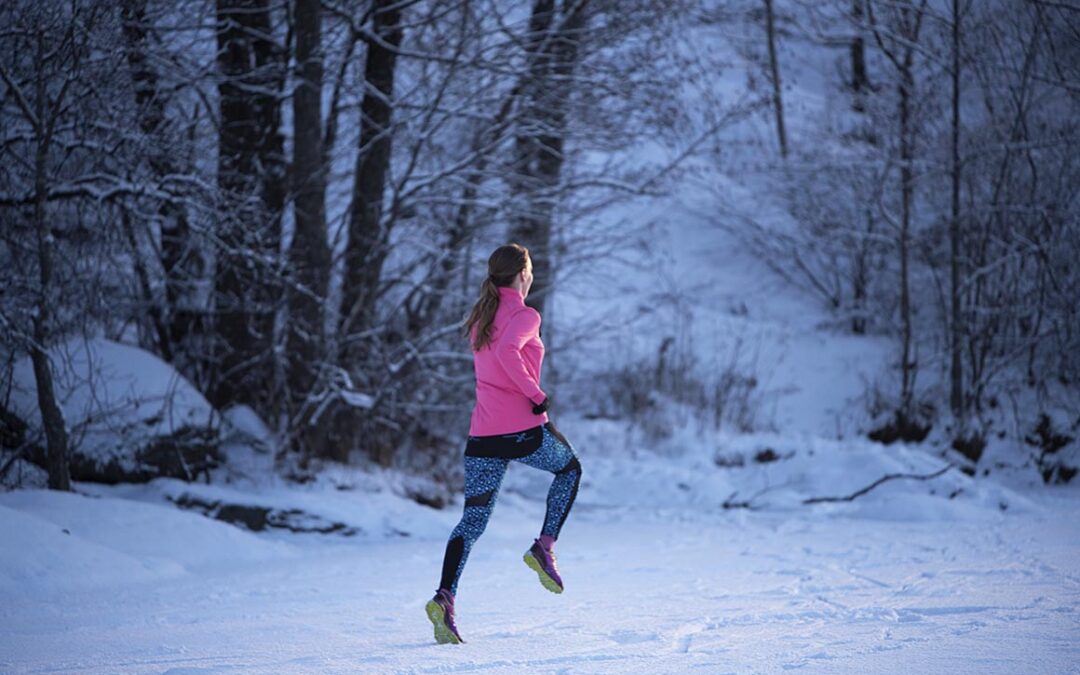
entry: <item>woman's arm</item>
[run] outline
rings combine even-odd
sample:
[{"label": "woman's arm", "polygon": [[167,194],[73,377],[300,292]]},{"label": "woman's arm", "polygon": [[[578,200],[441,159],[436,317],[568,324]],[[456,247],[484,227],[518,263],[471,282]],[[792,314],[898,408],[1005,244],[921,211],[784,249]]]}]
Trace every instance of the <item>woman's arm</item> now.
[{"label": "woman's arm", "polygon": [[546,396],[529,372],[521,353],[521,348],[538,330],[541,320],[539,313],[531,307],[527,307],[513,315],[495,345],[496,358],[512,381],[524,395],[534,403],[539,404],[543,402]]}]

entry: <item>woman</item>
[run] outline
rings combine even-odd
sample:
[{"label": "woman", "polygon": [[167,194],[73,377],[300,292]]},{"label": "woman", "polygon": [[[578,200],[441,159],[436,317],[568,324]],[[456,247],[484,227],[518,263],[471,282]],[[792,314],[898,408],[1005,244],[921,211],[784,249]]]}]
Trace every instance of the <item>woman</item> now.
[{"label": "woman", "polygon": [[484,531],[509,462],[514,460],[555,474],[547,499],[547,510],[541,533],[524,556],[525,563],[536,572],[542,585],[551,592],[562,593],[563,585],[552,549],[576,496],[582,469],[570,443],[547,421],[548,398],[539,385],[544,346],[540,338],[540,313],[524,304],[533,280],[532,265],[527,249],[514,243],[497,248],[488,259],[488,277],[483,283],[481,294],[464,326],[473,349],[476,380],[476,396],[464,458],[465,502],[463,517],[451,533],[445,553],[440,586],[426,608],[437,643],[463,643],[454,618],[454,600],[459,579],[472,546]]}]

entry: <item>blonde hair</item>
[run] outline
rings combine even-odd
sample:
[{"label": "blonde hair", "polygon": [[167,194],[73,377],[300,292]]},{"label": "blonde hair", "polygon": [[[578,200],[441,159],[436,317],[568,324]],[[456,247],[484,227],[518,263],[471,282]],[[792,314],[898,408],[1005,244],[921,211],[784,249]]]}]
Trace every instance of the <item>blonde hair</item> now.
[{"label": "blonde hair", "polygon": [[479,297],[464,324],[464,332],[467,337],[471,337],[473,328],[477,330],[472,345],[473,351],[479,351],[491,342],[490,328],[500,301],[498,288],[511,286],[516,275],[526,268],[529,258],[528,248],[515,243],[499,246],[488,259],[488,275],[482,283]]}]

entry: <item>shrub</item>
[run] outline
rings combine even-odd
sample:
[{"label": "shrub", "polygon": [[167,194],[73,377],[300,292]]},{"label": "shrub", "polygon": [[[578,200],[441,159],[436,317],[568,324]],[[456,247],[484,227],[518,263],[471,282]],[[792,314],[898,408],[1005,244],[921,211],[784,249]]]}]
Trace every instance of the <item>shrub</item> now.
[{"label": "shrub", "polygon": [[1041,413],[1038,421],[1033,431],[1025,437],[1026,443],[1039,449],[1035,461],[1041,476],[1046,484],[1055,483],[1067,484],[1077,473],[1077,468],[1066,464],[1062,458],[1060,451],[1074,441],[1074,437],[1056,429],[1050,417],[1045,413]]}]

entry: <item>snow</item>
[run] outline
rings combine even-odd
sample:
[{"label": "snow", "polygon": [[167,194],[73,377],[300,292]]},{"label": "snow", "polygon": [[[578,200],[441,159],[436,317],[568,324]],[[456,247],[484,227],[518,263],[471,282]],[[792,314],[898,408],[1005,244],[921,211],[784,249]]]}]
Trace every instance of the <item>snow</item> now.
[{"label": "snow", "polygon": [[[584,473],[579,496],[557,548],[568,590],[558,597],[545,591],[520,559],[542,521],[548,474],[512,464],[487,530],[473,551],[458,592],[458,618],[466,645],[436,646],[422,607],[437,586],[444,543],[463,506],[460,495],[446,510],[430,509],[403,496],[409,479],[370,467],[328,469],[309,485],[290,486],[270,477],[204,485],[162,478],[146,485],[110,486],[79,484],[80,495],[28,489],[0,495],[0,671],[16,673],[409,672],[771,673],[789,669],[834,673],[948,672],[961,673],[1063,673],[1080,659],[1080,524],[1074,516],[1080,497],[1072,488],[1022,492],[951,470],[929,481],[891,480],[850,503],[802,505],[804,497],[849,494],[888,472],[929,474],[944,464],[919,448],[775,433],[733,434],[683,429],[647,448],[641,432],[616,421],[567,417],[559,422],[581,455]],[[357,528],[356,536],[249,532],[170,505],[180,495],[295,509]],[[229,459],[255,476],[267,455],[253,451]],[[726,509],[721,505],[735,490],[756,509]],[[762,464],[753,457],[767,447],[779,458]]]},{"label": "snow", "polygon": [[[474,549],[459,588],[457,613],[466,645],[435,645],[422,607],[436,587],[445,538],[460,512],[461,500],[442,512],[384,491],[372,494],[361,486],[379,477],[355,468],[294,494],[310,511],[368,525],[360,537],[247,532],[162,503],[161,495],[184,484],[160,480],[142,488],[78,485],[100,496],[25,490],[0,495],[0,669],[4,672],[156,673],[535,672],[650,673],[662,672],[769,673],[791,669],[832,673],[952,672],[957,673],[1066,673],[1080,660],[1080,531],[1075,490],[1024,496],[959,475],[948,481],[886,484],[850,504],[723,510],[724,479],[766,470],[766,465],[704,471],[702,451],[668,458],[656,453],[628,454],[602,421],[566,420],[563,430],[579,442],[607,436],[608,445],[580,448],[585,473],[579,499],[556,547],[567,590],[559,597],[544,590],[520,559],[541,521],[548,474],[512,465],[489,527]],[[870,460],[869,451],[820,443],[822,476],[798,483],[800,496],[829,483],[842,492],[863,478],[844,475]],[[370,519],[395,503],[397,535],[373,529]],[[246,490],[249,499],[271,502],[284,495],[266,487]],[[780,460],[767,467],[776,474],[798,475]],[[941,492],[956,484],[966,489],[952,500]],[[882,464],[914,460],[900,451]],[[830,469],[845,451],[854,456]],[[355,489],[337,489],[350,476]]]},{"label": "snow", "polygon": [[[843,338],[818,327],[822,314],[796,293],[786,292],[702,222],[688,219],[683,239],[672,244],[676,284],[697,294],[693,312],[679,325],[710,367],[724,364],[736,335],[757,346],[757,371],[773,396],[770,422],[747,434],[686,419],[659,438],[624,420],[590,419],[556,411],[555,420],[577,448],[584,470],[581,490],[557,548],[567,591],[556,597],[542,588],[520,558],[541,524],[549,475],[512,464],[487,531],[473,550],[459,589],[457,608],[464,646],[434,645],[423,607],[436,588],[446,539],[461,513],[460,485],[449,508],[432,510],[405,496],[431,488],[421,479],[370,467],[330,467],[309,485],[290,485],[270,472],[272,434],[251,412],[238,407],[223,414],[236,433],[223,448],[229,457],[210,485],[161,478],[145,485],[77,485],[78,495],[25,489],[0,496],[0,672],[157,673],[557,673],[771,673],[789,670],[826,673],[1070,673],[1080,661],[1080,495],[1074,486],[1044,488],[1028,468],[1013,476],[970,477],[953,468],[932,480],[892,479],[851,502],[803,504],[808,497],[849,495],[889,473],[932,475],[948,462],[931,447],[873,444],[836,420],[854,407],[849,398],[883,364],[883,344],[874,338]],[[354,536],[247,531],[172,504],[183,495],[209,501],[302,511],[306,520],[347,524]],[[749,500],[754,510],[722,507],[728,501]],[[746,301],[749,312],[729,312],[735,300]],[[768,463],[754,460],[767,449],[778,458]]]},{"label": "snow", "polygon": [[[55,394],[69,432],[73,432],[71,442],[80,454],[105,464],[113,459],[129,467],[132,461],[130,448],[135,448],[156,437],[172,434],[186,427],[199,428],[216,425],[216,413],[199,391],[172,367],[155,355],[140,348],[97,337],[87,338],[76,337],[53,346],[48,350]],[[36,381],[30,357],[25,355],[13,365],[9,408],[33,428],[41,429],[41,416],[37,401]]]},{"label": "snow", "polygon": [[287,545],[264,541],[237,528],[203,518],[194,518],[169,506],[40,490],[25,490],[3,495],[2,514],[6,551],[0,569],[0,585],[5,595],[33,598],[36,593],[120,586],[130,583],[162,582],[227,561],[238,564],[286,555]]}]

